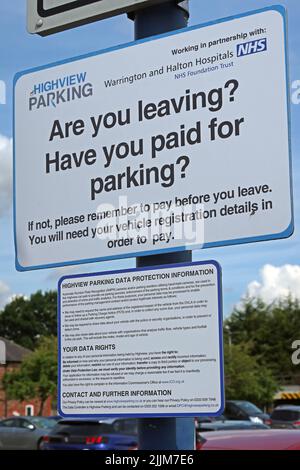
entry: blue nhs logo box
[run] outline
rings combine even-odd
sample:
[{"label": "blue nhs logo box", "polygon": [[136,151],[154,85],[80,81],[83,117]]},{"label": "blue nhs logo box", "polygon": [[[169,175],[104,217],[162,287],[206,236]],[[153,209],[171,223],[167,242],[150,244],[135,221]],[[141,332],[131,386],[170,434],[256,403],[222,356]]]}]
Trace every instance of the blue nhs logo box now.
[{"label": "blue nhs logo box", "polygon": [[267,38],[263,38],[265,39],[261,39],[248,42],[237,45],[237,56],[240,57],[247,55],[254,54],[260,52],[266,51],[267,49]]}]

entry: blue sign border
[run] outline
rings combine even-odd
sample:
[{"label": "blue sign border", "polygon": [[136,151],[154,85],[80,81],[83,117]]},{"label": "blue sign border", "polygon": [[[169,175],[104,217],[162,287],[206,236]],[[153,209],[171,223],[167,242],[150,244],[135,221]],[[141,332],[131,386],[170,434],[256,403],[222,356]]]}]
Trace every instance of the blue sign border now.
[{"label": "blue sign border", "polygon": [[[137,268],[85,274],[63,276],[58,283],[58,412],[60,416],[68,418],[78,418],[125,417],[129,418],[156,417],[179,417],[210,416],[214,417],[219,416],[223,413],[225,405],[224,380],[224,365],[223,342],[223,309],[222,286],[222,270],[220,264],[212,259],[207,261],[198,261],[194,262],[144,267],[145,268]],[[61,305],[61,285],[65,280],[99,276],[105,276],[115,274],[121,274],[157,270],[195,266],[204,266],[211,265],[215,266],[217,273],[218,314],[219,324],[219,333],[220,385],[221,405],[219,410],[214,413],[180,413],[172,414],[168,413],[158,414],[154,413],[136,414],[125,414],[64,414],[61,408]]]},{"label": "blue sign border", "polygon": [[16,138],[15,129],[15,92],[13,99],[13,182],[14,189],[13,194],[14,243],[15,247],[15,265],[17,270],[22,272],[26,271],[59,267],[84,264],[95,262],[129,258],[162,254],[181,251],[227,246],[288,238],[293,235],[294,231],[293,187],[292,176],[291,132],[291,110],[289,86],[289,69],[287,60],[288,56],[286,10],[282,5],[274,5],[229,17],[186,28],[117,46],[68,59],[30,69],[16,74],[14,78],[14,91],[17,82],[22,76],[49,68],[95,56],[130,47],[143,43],[157,40],[164,37],[176,35],[186,31],[191,31],[241,18],[269,11],[276,11],[282,16],[284,25],[286,72],[287,104],[289,143],[290,186],[291,198],[291,221],[288,227],[282,233],[251,237],[207,243],[200,245],[184,245],[178,247],[144,251],[125,254],[120,254],[77,260],[33,266],[22,266],[18,260],[18,256],[16,226],[16,157],[15,142]]}]

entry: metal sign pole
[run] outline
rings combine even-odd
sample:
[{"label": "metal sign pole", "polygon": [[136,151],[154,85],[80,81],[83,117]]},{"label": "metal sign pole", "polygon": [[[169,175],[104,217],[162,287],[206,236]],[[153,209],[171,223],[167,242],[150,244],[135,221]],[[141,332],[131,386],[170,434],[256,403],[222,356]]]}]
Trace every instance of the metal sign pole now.
[{"label": "metal sign pole", "polygon": [[[195,445],[195,426],[193,418],[148,418],[139,420],[139,450],[193,450]],[[180,5],[174,1],[140,10],[134,14],[128,15],[134,20],[135,28],[135,38],[136,40],[155,35],[186,27],[188,22],[189,13],[188,2],[180,2]],[[137,258],[137,267],[142,267],[169,264],[173,264],[192,261],[192,251],[181,252]]]}]

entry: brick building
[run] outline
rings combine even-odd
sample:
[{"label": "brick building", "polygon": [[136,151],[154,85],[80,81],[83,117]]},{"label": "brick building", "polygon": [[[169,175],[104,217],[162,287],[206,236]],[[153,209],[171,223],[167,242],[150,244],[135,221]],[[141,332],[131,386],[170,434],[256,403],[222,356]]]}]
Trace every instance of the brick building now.
[{"label": "brick building", "polygon": [[[10,371],[18,369],[26,356],[31,353],[31,351],[10,341],[0,337],[0,341],[3,349],[5,349],[5,361],[0,361],[0,419],[6,417],[15,415],[28,416],[33,416],[38,414],[40,402],[38,399],[29,400],[22,402],[15,400],[8,400],[2,384],[2,379],[6,371]],[[47,416],[51,415],[51,399],[48,399],[44,406],[43,416]]]}]

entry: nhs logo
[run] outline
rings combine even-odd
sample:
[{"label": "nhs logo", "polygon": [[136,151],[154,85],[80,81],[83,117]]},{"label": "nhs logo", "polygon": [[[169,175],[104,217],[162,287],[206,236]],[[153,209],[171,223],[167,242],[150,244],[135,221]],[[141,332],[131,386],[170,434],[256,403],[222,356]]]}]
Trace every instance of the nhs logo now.
[{"label": "nhs logo", "polygon": [[237,56],[240,57],[247,55],[254,54],[260,52],[266,51],[267,49],[267,38],[263,38],[265,39],[256,40],[245,43],[244,43],[237,45]]}]

